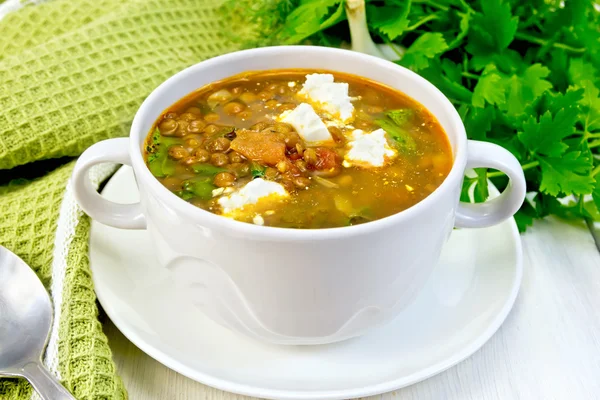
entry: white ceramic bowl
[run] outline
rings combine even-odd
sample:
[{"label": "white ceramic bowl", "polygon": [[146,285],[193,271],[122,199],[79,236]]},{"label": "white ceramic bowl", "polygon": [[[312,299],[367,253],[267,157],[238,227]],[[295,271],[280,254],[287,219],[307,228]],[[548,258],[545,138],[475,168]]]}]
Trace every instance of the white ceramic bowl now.
[{"label": "white ceramic bowl", "polygon": [[[135,116],[129,138],[110,139],[93,145],[82,154],[74,170],[72,180],[76,197],[82,208],[93,218],[105,224],[126,229],[147,229],[151,236],[159,262],[172,272],[182,291],[213,320],[236,331],[269,342],[283,344],[319,344],[333,342],[360,335],[369,329],[390,320],[411,302],[428,278],[453,227],[483,227],[498,223],[512,216],[520,206],[525,196],[525,180],[519,163],[509,152],[493,144],[467,140],[464,127],[454,107],[437,88],[416,74],[391,62],[351,51],[320,47],[286,46],[240,51],[204,61],[180,72],[159,86],[144,102]],[[316,230],[299,230],[258,226],[228,219],[197,208],[174,195],[152,176],[142,158],[142,144],[154,122],[166,108],[194,90],[212,82],[247,71],[282,68],[315,68],[350,73],[381,82],[414,98],[434,114],[447,133],[453,150],[454,164],[447,178],[432,194],[411,208],[386,218],[356,226]],[[92,189],[88,176],[89,167],[102,162],[114,162],[132,165],[141,197],[140,203],[124,205],[108,202]],[[465,168],[486,167],[499,169],[510,177],[510,184],[501,196],[482,204],[458,204]]]}]

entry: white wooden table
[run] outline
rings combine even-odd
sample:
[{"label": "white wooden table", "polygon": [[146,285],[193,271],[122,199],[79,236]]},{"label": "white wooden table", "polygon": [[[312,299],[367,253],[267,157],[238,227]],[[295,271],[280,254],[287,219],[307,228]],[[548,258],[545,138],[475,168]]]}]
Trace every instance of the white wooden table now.
[{"label": "white wooden table", "polygon": [[[478,352],[468,359],[447,371],[420,383],[370,399],[449,399],[505,400],[520,399],[529,400],[544,399],[575,400],[600,399],[600,256],[592,235],[584,223],[568,223],[554,219],[539,221],[522,237],[524,245],[524,278],[515,306],[502,327]],[[107,318],[104,324],[119,372],[132,400],[249,399],[246,397],[220,391],[191,380],[167,368],[143,353],[123,336]]]}]

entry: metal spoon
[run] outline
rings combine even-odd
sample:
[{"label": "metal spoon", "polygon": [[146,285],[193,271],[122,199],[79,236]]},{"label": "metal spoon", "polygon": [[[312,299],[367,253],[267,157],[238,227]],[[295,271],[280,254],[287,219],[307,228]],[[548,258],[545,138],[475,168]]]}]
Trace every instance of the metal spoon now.
[{"label": "metal spoon", "polygon": [[52,309],[49,295],[40,280],[29,266],[17,256],[0,245],[0,376],[23,377],[27,379],[38,393],[45,400],[76,400],[44,366],[41,360],[41,356],[46,345],[52,321]]}]

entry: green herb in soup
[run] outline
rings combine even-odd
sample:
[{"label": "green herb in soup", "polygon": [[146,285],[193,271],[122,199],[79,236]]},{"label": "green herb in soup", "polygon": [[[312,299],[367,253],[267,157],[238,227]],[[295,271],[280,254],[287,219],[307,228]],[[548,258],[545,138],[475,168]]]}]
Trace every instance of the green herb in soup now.
[{"label": "green herb in soup", "polygon": [[353,225],[380,219],[408,208],[425,198],[443,182],[452,165],[452,153],[445,133],[434,117],[418,103],[401,93],[378,83],[352,75],[325,71],[301,70],[274,70],[242,74],[204,87],[182,99],[171,107],[157,120],[146,141],[145,157],[149,170],[164,186],[183,199],[210,212],[241,221],[261,225],[292,228],[326,228]]}]

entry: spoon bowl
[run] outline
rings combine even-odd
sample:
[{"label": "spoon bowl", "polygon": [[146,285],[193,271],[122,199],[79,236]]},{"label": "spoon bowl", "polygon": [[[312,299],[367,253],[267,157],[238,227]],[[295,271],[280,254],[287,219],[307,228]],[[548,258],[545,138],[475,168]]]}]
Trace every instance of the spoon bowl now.
[{"label": "spoon bowl", "polygon": [[47,342],[52,322],[52,305],[48,294],[42,283],[34,272],[24,261],[4,247],[0,246],[0,376],[26,377],[43,399],[54,400],[75,400],[71,395],[42,364],[41,357]]}]

